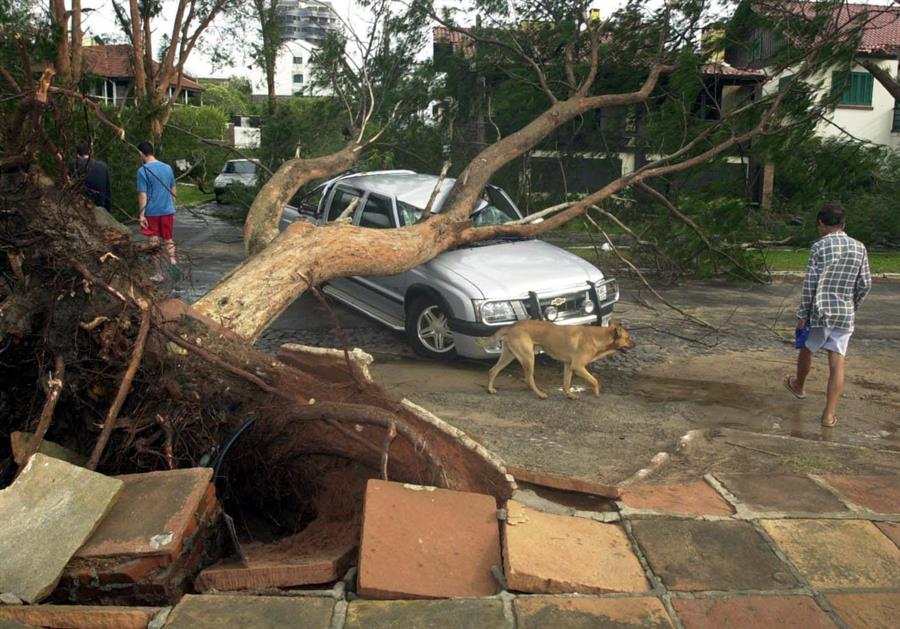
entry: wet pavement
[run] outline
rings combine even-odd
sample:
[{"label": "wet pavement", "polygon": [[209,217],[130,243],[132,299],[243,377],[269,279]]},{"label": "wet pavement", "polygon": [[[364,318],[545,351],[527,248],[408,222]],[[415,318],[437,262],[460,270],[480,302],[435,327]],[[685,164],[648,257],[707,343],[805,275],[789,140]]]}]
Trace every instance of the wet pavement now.
[{"label": "wet pavement", "polygon": [[[814,364],[805,401],[794,399],[781,385],[781,376],[792,371],[796,353],[787,341],[792,333],[794,303],[799,295],[799,280],[758,287],[714,282],[693,282],[661,291],[669,300],[721,329],[714,331],[687,323],[681,316],[655,301],[645,289],[625,281],[616,316],[632,331],[637,348],[592,365],[604,388],[599,401],[583,390],[581,399],[570,401],[561,394],[562,367],[549,359],[539,358],[536,379],[551,395],[547,401],[538,401],[523,383],[519,367],[511,366],[498,377],[496,397],[485,393],[488,364],[480,361],[432,362],[415,358],[402,336],[338,305],[333,306],[350,343],[376,355],[375,378],[391,391],[424,406],[465,431],[513,465],[611,483],[622,483],[648,467],[660,451],[668,455],[658,474],[682,470],[734,472],[749,466],[804,472],[863,471],[868,467],[899,469],[900,381],[895,362],[900,352],[900,318],[895,305],[900,297],[900,281],[878,281],[861,311],[848,358],[847,384],[836,429],[822,429],[818,424],[828,370],[821,358]],[[177,214],[176,236],[187,277],[172,288],[175,295],[192,302],[242,259],[240,222],[230,207],[207,204]],[[257,343],[262,349],[274,349],[286,342],[332,347],[340,345],[326,312],[310,295],[304,295],[281,315]]]}]

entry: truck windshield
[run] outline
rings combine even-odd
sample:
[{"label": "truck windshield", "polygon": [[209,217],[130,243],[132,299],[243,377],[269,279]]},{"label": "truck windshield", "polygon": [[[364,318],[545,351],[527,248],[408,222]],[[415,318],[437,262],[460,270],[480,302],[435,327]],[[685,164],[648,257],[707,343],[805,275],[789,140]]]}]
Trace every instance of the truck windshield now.
[{"label": "truck windshield", "polygon": [[254,174],[256,171],[256,163],[249,161],[230,161],[225,164],[223,172],[229,174]]}]

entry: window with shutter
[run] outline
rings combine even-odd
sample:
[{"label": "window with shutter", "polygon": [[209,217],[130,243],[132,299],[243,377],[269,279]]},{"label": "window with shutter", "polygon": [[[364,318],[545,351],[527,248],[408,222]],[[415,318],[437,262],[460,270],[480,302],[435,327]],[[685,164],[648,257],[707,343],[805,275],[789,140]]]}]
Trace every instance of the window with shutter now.
[{"label": "window with shutter", "polygon": [[835,71],[832,75],[832,92],[841,94],[837,104],[842,105],[872,107],[873,87],[874,87],[873,76],[867,72],[852,72],[846,74]]}]

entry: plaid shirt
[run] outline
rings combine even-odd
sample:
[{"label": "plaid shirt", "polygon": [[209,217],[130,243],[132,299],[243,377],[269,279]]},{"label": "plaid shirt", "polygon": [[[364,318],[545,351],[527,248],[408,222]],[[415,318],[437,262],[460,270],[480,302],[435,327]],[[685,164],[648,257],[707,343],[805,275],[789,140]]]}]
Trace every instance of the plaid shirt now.
[{"label": "plaid shirt", "polygon": [[803,282],[801,303],[797,313],[798,318],[807,319],[811,327],[833,327],[853,330],[855,312],[870,289],[872,284],[866,248],[858,241],[849,237],[842,230],[824,236],[812,245],[805,278]]}]

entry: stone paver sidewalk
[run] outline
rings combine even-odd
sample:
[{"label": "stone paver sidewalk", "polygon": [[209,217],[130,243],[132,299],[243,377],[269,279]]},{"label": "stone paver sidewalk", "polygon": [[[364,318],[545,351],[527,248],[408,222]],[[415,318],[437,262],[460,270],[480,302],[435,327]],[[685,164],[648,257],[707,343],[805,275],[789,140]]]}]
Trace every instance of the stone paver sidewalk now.
[{"label": "stone paver sidewalk", "polygon": [[[497,532],[514,564],[506,566],[506,588],[494,596],[424,600],[369,600],[352,592],[354,579],[347,578],[328,590],[281,592],[278,596],[230,595],[185,596],[170,614],[167,626],[215,627],[236,626],[272,627],[303,626],[342,629],[357,627],[501,628],[505,629],[644,628],[700,629],[725,627],[794,628],[855,627],[895,629],[900,611],[900,486],[893,477],[795,476],[709,476],[688,483],[627,488],[618,502],[618,513],[578,511],[571,515],[548,514],[510,500],[498,514]],[[0,605],[0,624],[24,619]]]}]

